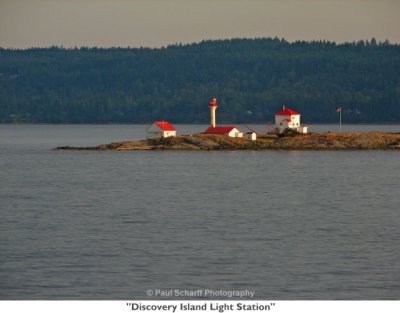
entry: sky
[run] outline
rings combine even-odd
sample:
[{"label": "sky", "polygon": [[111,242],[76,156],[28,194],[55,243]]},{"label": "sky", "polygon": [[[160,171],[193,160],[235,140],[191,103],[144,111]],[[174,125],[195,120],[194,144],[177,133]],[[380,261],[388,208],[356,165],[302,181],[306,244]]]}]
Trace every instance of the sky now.
[{"label": "sky", "polygon": [[302,40],[327,40],[339,42],[365,40],[374,37],[379,41],[388,40],[393,43],[400,43],[400,0],[0,0],[0,48],[19,48],[56,46],[73,47],[87,46],[110,47],[160,47],[177,43],[190,43],[210,39],[273,37],[284,38],[289,41]]}]

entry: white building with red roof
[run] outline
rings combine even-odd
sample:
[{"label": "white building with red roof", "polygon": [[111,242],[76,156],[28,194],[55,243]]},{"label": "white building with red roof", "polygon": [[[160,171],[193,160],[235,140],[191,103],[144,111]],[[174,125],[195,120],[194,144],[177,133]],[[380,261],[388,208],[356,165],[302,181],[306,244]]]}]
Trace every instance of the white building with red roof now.
[{"label": "white building with red roof", "polygon": [[176,136],[177,131],[175,127],[167,121],[156,121],[150,126],[146,129],[147,137],[147,138],[151,139],[152,138],[164,138]]},{"label": "white building with red roof", "polygon": [[285,106],[283,106],[282,110],[276,113],[275,116],[275,127],[280,131],[278,132],[283,132],[286,128],[293,129],[301,133],[307,133],[308,129],[308,127],[304,125],[301,125],[300,120],[300,118],[301,114],[289,108],[285,108]]},{"label": "white building with red roof", "polygon": [[243,137],[243,134],[237,127],[233,126],[218,126],[214,127],[210,126],[204,133],[205,134],[213,134],[226,135],[232,137]]},{"label": "white building with red roof", "polygon": [[209,134],[226,135],[232,137],[243,137],[243,134],[237,127],[233,126],[216,126],[216,110],[218,106],[217,104],[217,100],[215,97],[210,100],[209,106],[210,108],[210,124],[211,126],[203,133],[205,134]]}]

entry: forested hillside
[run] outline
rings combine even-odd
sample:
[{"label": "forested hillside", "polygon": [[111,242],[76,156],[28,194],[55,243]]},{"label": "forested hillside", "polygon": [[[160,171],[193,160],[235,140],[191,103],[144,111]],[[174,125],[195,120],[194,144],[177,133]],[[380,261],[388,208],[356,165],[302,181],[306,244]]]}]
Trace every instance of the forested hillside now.
[{"label": "forested hillside", "polygon": [[0,122],[91,123],[120,122],[125,123],[145,123],[158,119],[165,119],[175,123],[207,123],[209,119],[208,101],[211,97],[216,96],[220,106],[217,112],[217,122],[267,123],[273,120],[273,114],[283,105],[301,111],[303,122],[332,122],[338,119],[335,109],[340,105],[343,109],[343,119],[347,122],[400,122],[400,46],[374,41],[340,44],[329,42],[298,42],[292,43],[279,39],[236,39],[232,40],[209,41],[188,45],[175,45],[159,49],[137,48],[88,48],[66,49],[56,47],[21,50],[0,49]]}]

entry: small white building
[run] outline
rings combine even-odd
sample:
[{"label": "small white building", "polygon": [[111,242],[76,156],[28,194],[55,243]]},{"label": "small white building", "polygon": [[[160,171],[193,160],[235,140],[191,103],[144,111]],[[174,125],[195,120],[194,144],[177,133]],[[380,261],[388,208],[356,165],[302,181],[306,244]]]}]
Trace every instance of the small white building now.
[{"label": "small white building", "polygon": [[285,108],[285,106],[283,106],[282,110],[276,113],[275,116],[275,127],[280,131],[278,132],[283,132],[283,130],[287,128],[296,130],[297,131],[304,134],[308,132],[308,127],[304,125],[301,125],[300,120],[300,118],[301,114],[289,108]]},{"label": "small white building", "polygon": [[166,121],[156,121],[150,126],[146,129],[147,137],[148,139],[157,138],[164,138],[176,136],[176,132],[177,132],[176,128]]},{"label": "small white building", "polygon": [[253,141],[257,140],[257,136],[256,132],[252,131],[251,132],[247,132],[246,135],[246,139]]},{"label": "small white building", "polygon": [[214,127],[210,126],[204,133],[205,134],[213,134],[226,135],[230,137],[243,137],[243,133],[237,128],[233,126],[218,126]]}]

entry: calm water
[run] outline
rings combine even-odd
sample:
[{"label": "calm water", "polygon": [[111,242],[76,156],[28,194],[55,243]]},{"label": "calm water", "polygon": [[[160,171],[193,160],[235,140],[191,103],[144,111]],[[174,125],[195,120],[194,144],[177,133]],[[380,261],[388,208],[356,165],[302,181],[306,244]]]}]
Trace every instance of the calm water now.
[{"label": "calm water", "polygon": [[[0,125],[0,299],[151,299],[145,294],[147,289],[198,289],[253,290],[257,299],[400,299],[400,213],[399,186],[400,151],[352,151],[320,152],[316,151],[152,152],[105,152],[51,151],[56,145],[94,145],[117,140],[142,138],[146,125],[55,126],[47,125]],[[400,125],[382,126],[346,126],[348,130],[371,130],[400,131]],[[190,133],[204,129],[201,125],[183,125],[178,128],[183,133]],[[337,125],[313,125],[313,131],[336,130]]]}]

